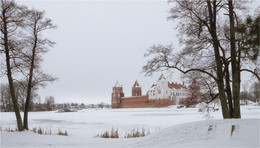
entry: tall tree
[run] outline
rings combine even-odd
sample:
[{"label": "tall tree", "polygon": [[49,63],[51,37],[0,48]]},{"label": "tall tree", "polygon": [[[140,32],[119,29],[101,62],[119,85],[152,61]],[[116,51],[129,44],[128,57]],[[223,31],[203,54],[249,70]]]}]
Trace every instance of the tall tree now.
[{"label": "tall tree", "polygon": [[[246,57],[241,56],[241,46],[236,37],[235,26],[239,26],[240,20],[238,16],[235,12],[236,9],[238,12],[242,5],[242,1],[238,1],[234,5],[233,1],[216,1],[206,0],[200,1],[184,0],[180,1],[176,1],[169,1],[174,2],[175,6],[171,10],[169,19],[180,22],[178,26],[180,43],[186,46],[184,48],[180,53],[173,53],[173,49],[172,45],[167,46],[161,45],[154,45],[148,50],[144,57],[152,57],[143,68],[143,72],[149,75],[157,71],[164,70],[175,69],[185,74],[192,72],[198,72],[209,77],[216,82],[218,90],[218,94],[214,94],[220,98],[222,109],[222,114],[224,119],[229,118],[241,118],[240,111],[239,97],[240,95],[240,73],[243,71],[247,71],[251,73],[260,81],[259,73],[257,65],[251,61],[252,66],[247,68],[246,64],[241,59]],[[224,22],[229,21],[229,25]]]},{"label": "tall tree", "polygon": [[40,71],[40,64],[42,60],[42,54],[46,53],[48,51],[48,47],[52,47],[55,43],[47,39],[42,37],[42,32],[46,31],[44,30],[54,29],[57,27],[56,26],[52,24],[51,20],[44,17],[45,13],[40,11],[34,10],[29,10],[28,13],[28,19],[26,23],[27,28],[28,32],[25,32],[28,34],[25,39],[25,44],[26,42],[25,48],[21,53],[21,57],[26,65],[24,69],[21,69],[21,72],[26,74],[27,90],[27,92],[24,113],[24,128],[28,130],[28,116],[29,106],[32,94],[32,89],[40,85],[44,85],[45,83],[43,82],[51,82],[57,79],[53,77]]},{"label": "tall tree", "polygon": [[11,95],[14,111],[16,116],[17,126],[19,131],[23,131],[24,129],[22,123],[22,121],[19,110],[17,98],[15,95],[14,81],[13,74],[14,65],[13,64],[15,57],[16,59],[15,50],[18,50],[19,46],[19,40],[16,40],[17,36],[18,36],[17,31],[23,26],[23,22],[25,17],[24,11],[24,7],[19,6],[13,1],[9,1],[1,0],[0,11],[1,12],[0,16],[1,36],[1,52],[4,52],[6,64],[6,71],[9,84],[9,87]]},{"label": "tall tree", "polygon": [[[45,38],[44,39],[42,33],[46,30],[53,29],[57,27],[52,24],[51,20],[44,17],[44,12],[39,11],[35,10],[31,10],[26,7],[22,6],[18,6],[14,1],[5,0],[1,0],[1,23],[1,46],[4,48],[3,52],[5,53],[6,63],[6,68],[8,79],[11,95],[13,102],[14,110],[16,114],[18,128],[20,132],[21,131],[28,128],[28,112],[30,108],[30,102],[32,102],[32,91],[37,90],[39,86],[43,86],[46,85],[46,82],[51,82],[56,79],[49,75],[44,73],[40,69],[42,59],[42,55],[47,52],[49,47],[52,47],[55,43]],[[24,122],[23,125],[19,111],[17,97],[15,93],[14,81],[23,82],[26,92],[25,98],[24,117]],[[14,78],[14,72],[18,75],[16,80]]]}]

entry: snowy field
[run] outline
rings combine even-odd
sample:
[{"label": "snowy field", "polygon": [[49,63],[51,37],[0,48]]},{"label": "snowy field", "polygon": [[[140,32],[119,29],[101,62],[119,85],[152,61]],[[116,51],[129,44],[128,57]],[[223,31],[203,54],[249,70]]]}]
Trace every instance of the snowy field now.
[{"label": "snowy field", "polygon": [[[198,108],[178,109],[174,106],[163,108],[124,109],[88,109],[76,112],[65,113],[47,112],[33,112],[29,113],[29,128],[39,128],[55,130],[61,129],[63,131],[67,130],[69,136],[47,135],[41,135],[30,132],[9,132],[3,131],[7,128],[15,129],[16,125],[15,117],[14,113],[0,113],[2,130],[1,133],[1,147],[89,147],[162,147],[253,147],[260,148],[259,139],[260,106],[241,106],[242,120],[222,120],[221,111],[213,112],[209,114],[214,117],[210,120],[205,118],[205,112],[198,112]],[[110,132],[113,127],[118,129],[120,138],[116,139],[95,138],[95,136],[109,130]],[[141,130],[143,128],[151,134],[142,138],[124,138],[125,135],[135,129]],[[236,127],[231,137],[231,125]]]}]

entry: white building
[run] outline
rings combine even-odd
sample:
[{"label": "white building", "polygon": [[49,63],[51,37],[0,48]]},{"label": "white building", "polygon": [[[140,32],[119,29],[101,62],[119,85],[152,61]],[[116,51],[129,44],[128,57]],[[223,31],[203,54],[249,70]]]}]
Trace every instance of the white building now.
[{"label": "white building", "polygon": [[166,79],[163,74],[162,74],[159,79],[158,79],[156,84],[153,84],[149,91],[148,92],[148,97],[150,100],[155,99],[172,99],[177,104],[179,104],[180,100],[183,99],[187,98],[189,95],[189,93],[186,87],[187,86],[181,85],[183,84],[178,84],[173,82],[171,83],[167,80]]}]

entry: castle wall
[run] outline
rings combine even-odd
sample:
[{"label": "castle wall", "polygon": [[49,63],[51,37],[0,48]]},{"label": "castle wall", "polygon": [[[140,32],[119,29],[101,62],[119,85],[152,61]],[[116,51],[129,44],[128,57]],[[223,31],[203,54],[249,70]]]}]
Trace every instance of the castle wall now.
[{"label": "castle wall", "polygon": [[121,108],[146,108],[161,107],[165,107],[175,104],[173,100],[169,99],[156,99],[150,100],[149,101],[148,96],[142,96],[138,97],[133,97],[121,98]]}]

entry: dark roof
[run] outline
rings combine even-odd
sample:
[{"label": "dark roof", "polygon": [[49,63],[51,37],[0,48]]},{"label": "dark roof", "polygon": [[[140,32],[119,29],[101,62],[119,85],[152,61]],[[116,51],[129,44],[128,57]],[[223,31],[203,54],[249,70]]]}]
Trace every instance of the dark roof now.
[{"label": "dark roof", "polygon": [[133,86],[134,87],[140,87],[139,83],[136,81],[138,80],[136,80]]},{"label": "dark roof", "polygon": [[162,80],[162,79],[166,80],[166,79],[162,73],[158,80]]}]

